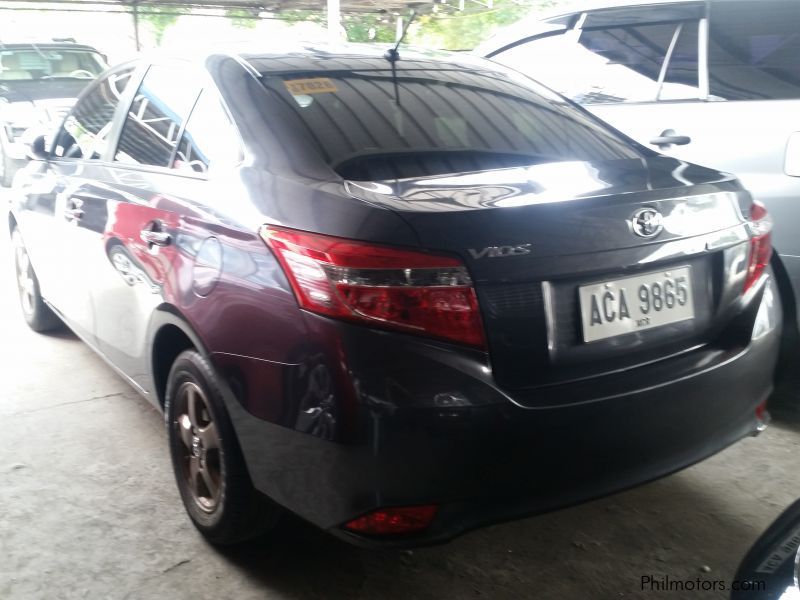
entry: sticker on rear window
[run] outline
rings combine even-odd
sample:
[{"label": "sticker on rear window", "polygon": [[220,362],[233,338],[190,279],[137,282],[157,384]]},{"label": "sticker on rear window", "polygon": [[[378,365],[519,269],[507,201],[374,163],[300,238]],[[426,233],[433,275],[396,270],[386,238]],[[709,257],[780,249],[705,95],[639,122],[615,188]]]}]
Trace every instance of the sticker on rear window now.
[{"label": "sticker on rear window", "polygon": [[288,91],[294,96],[315,94],[322,93],[333,93],[337,92],[337,88],[330,78],[309,78],[303,79],[285,80],[284,83]]}]

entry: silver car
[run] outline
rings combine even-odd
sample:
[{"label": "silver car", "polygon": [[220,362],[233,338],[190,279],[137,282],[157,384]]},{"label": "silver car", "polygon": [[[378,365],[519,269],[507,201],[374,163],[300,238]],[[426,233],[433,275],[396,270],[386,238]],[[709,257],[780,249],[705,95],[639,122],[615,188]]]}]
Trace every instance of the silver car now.
[{"label": "silver car", "polygon": [[15,172],[27,163],[26,148],[26,133],[53,128],[59,124],[74,103],[81,91],[107,67],[105,57],[92,47],[76,43],[70,40],[62,39],[53,41],[14,43],[0,40],[0,186],[10,187]]},{"label": "silver car", "polygon": [[573,11],[558,11],[513,25],[477,48],[475,52],[514,68],[555,89],[642,144],[674,157],[736,174],[757,200],[764,202],[775,219],[774,244],[777,254],[773,261],[786,313],[783,367],[790,367],[798,354],[797,299],[800,294],[800,102],[800,0],[640,0],[633,2],[582,3]]}]

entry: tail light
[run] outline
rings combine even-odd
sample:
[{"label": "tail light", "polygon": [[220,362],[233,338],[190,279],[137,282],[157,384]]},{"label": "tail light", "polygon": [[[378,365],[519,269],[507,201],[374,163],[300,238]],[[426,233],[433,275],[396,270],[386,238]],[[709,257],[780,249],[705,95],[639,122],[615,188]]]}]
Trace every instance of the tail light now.
[{"label": "tail light", "polygon": [[749,220],[749,228],[751,233],[749,260],[744,287],[744,291],[748,290],[761,276],[768,265],[772,251],[771,234],[773,222],[765,206],[757,201],[753,201],[750,211]]},{"label": "tail light", "polygon": [[379,509],[357,518],[345,524],[344,528],[356,533],[370,535],[378,535],[407,534],[422,531],[429,526],[436,514],[438,508],[434,505],[421,505],[423,506],[401,507]]},{"label": "tail light", "polygon": [[470,277],[463,263],[456,258],[371,244],[334,237],[268,226],[261,230],[262,237],[274,252],[286,273],[301,307],[312,312],[369,325],[425,335],[482,348],[485,344],[476,295]]}]

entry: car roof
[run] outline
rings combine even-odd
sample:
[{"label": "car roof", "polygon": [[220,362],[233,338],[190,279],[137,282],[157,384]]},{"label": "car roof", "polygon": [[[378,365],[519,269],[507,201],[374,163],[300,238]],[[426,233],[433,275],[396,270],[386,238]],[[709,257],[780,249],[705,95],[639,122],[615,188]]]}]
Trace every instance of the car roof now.
[{"label": "car roof", "polygon": [[50,50],[78,50],[99,53],[99,51],[93,47],[87,45],[70,42],[55,42],[51,41],[41,42],[5,42],[0,39],[0,51],[7,50],[41,49]]},{"label": "car roof", "polygon": [[[547,19],[552,18],[596,10],[611,8],[619,8],[640,6],[665,5],[695,3],[702,3],[706,0],[573,0],[544,11],[537,16],[538,19]],[[714,3],[721,2],[756,2],[759,0],[709,0]]]},{"label": "car roof", "polygon": [[[159,62],[163,60],[176,60],[203,65],[212,57],[226,57],[235,59],[246,68],[259,74],[298,72],[340,71],[388,69],[392,66],[384,53],[394,45],[388,43],[384,44],[297,42],[291,46],[248,42],[243,44],[228,44],[218,45],[200,54],[191,54],[155,51],[140,57],[145,62]],[[413,69],[433,70],[459,68],[498,71],[498,64],[470,53],[422,49],[409,46],[401,46],[399,50],[398,71]]]},{"label": "car roof", "polygon": [[[248,52],[238,55],[260,73],[298,71],[368,70],[390,68],[391,64],[385,55],[391,44],[376,44],[304,44],[288,49],[286,47],[253,53]],[[460,67],[465,68],[497,68],[494,64],[471,54],[424,49],[407,46],[401,46],[398,51],[399,59],[396,64],[398,69],[420,68],[433,69]]]},{"label": "car roof", "polygon": [[[518,41],[552,31],[565,30],[565,25],[551,22],[562,17],[568,17],[586,12],[608,9],[632,7],[664,6],[692,4],[704,4],[706,0],[573,0],[565,4],[539,12],[524,18],[511,25],[500,29],[491,37],[477,46],[472,52],[477,55],[484,56],[501,49]],[[727,2],[749,2],[754,3],[758,0],[709,0],[714,3]]]}]

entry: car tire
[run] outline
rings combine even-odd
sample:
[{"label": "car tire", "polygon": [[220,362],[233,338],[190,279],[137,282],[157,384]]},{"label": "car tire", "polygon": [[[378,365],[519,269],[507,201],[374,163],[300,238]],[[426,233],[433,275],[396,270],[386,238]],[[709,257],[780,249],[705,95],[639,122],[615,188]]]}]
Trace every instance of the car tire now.
[{"label": "car tire", "polygon": [[13,178],[16,171],[16,163],[8,155],[5,150],[2,140],[0,140],[0,186],[5,187],[10,187],[12,184]]},{"label": "car tire", "polygon": [[37,332],[44,332],[61,328],[63,324],[56,314],[46,304],[40,292],[40,286],[20,233],[18,229],[14,228],[11,238],[14,269],[20,303],[24,319],[30,328]]},{"label": "car tire", "polygon": [[213,544],[226,545],[244,541],[264,534],[275,526],[282,510],[253,487],[229,416],[223,402],[219,381],[209,361],[195,350],[187,350],[180,354],[172,365],[167,382],[165,412],[171,458],[178,488],[186,510],[196,528]]}]

